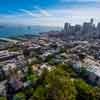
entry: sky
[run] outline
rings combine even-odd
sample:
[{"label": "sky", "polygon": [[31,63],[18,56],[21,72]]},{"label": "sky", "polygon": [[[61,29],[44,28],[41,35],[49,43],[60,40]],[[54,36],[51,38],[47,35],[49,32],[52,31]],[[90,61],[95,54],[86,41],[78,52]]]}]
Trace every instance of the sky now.
[{"label": "sky", "polygon": [[89,21],[93,17],[96,24],[100,21],[100,0],[0,0],[0,23],[7,24],[24,25],[30,25],[53,26],[58,26],[63,27],[64,23],[67,22],[71,23],[72,25],[77,24],[82,24],[84,22]]}]

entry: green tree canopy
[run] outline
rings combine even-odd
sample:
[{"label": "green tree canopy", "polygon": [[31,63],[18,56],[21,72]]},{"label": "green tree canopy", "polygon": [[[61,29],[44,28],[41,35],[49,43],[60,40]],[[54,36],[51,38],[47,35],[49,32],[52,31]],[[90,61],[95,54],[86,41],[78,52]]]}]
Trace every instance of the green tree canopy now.
[{"label": "green tree canopy", "polygon": [[20,92],[21,93],[18,93],[15,95],[13,100],[26,100],[26,97],[24,93]]},{"label": "green tree canopy", "polygon": [[77,93],[77,92],[72,81],[71,82],[70,78],[66,72],[60,68],[58,68],[50,72],[48,72],[48,73],[45,77],[42,84],[40,85],[42,86],[37,87],[36,91],[34,92],[33,97],[34,98],[38,97],[39,98],[35,100],[75,100]]},{"label": "green tree canopy", "polygon": [[94,87],[92,87],[84,82],[83,80],[75,80],[74,83],[76,88],[78,92],[77,99],[75,100],[96,100],[95,96],[95,92],[93,88]]},{"label": "green tree canopy", "polygon": [[0,97],[0,100],[8,100],[4,97]]}]

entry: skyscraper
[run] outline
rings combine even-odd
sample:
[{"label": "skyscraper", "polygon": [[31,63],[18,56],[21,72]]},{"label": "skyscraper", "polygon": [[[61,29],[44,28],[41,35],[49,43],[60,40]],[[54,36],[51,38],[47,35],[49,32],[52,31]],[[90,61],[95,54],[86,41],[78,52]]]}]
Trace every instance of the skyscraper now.
[{"label": "skyscraper", "polygon": [[92,17],[90,20],[90,24],[93,25],[94,21],[94,19]]},{"label": "skyscraper", "polygon": [[93,18],[89,20],[91,21],[89,22],[85,22],[83,25],[83,33],[88,35],[89,36],[93,36],[95,32],[95,27]]},{"label": "skyscraper", "polygon": [[70,30],[71,25],[69,23],[65,23],[64,30],[67,34],[68,32],[69,34]]},{"label": "skyscraper", "polygon": [[100,37],[100,21],[97,26],[97,33]]}]

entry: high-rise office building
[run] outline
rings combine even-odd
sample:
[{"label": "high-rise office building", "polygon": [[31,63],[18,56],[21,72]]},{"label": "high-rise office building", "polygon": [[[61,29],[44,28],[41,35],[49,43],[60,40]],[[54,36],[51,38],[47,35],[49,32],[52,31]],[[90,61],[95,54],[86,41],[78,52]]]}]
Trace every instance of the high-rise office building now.
[{"label": "high-rise office building", "polygon": [[97,33],[100,37],[100,21],[97,26]]}]

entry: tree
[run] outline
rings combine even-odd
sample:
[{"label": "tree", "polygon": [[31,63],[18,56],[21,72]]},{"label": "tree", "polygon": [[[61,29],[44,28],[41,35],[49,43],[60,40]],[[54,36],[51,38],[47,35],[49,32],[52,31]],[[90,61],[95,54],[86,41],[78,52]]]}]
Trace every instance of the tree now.
[{"label": "tree", "polygon": [[72,81],[71,81],[69,76],[64,70],[60,68],[57,68],[55,69],[50,72],[46,72],[46,71],[45,69],[41,77],[42,79],[39,85],[35,90],[33,94],[33,98],[35,98],[32,100],[75,100],[77,93],[77,92]]},{"label": "tree", "polygon": [[34,83],[38,80],[38,76],[34,74],[31,74],[27,76],[27,80],[32,82],[33,83]]},{"label": "tree", "polygon": [[4,97],[0,97],[0,100],[8,100]]},{"label": "tree", "polygon": [[67,75],[66,72],[60,68],[58,68],[54,70],[49,73],[48,74],[45,79],[45,83],[47,87],[47,92],[48,90],[47,96],[48,100],[75,100],[77,92],[74,86],[72,80],[71,82],[69,75],[68,77],[68,73]]},{"label": "tree", "polygon": [[52,61],[53,55],[48,55],[46,58],[45,62],[49,62],[51,59]]},{"label": "tree", "polygon": [[78,92],[77,99],[75,100],[96,100],[95,96],[95,92],[93,88],[82,80],[78,80],[78,79],[74,81],[75,86]]},{"label": "tree", "polygon": [[26,96],[26,100],[29,100],[33,94],[34,93],[34,89],[32,87],[28,87],[26,88],[25,88],[23,92],[25,95]]},{"label": "tree", "polygon": [[59,68],[60,68],[70,75],[70,77],[75,78],[79,77],[78,76],[72,68],[73,67],[67,64],[60,64],[56,66]]},{"label": "tree", "polygon": [[18,93],[15,95],[13,100],[26,100],[26,98],[25,93],[24,95],[21,91],[20,93]]},{"label": "tree", "polygon": [[96,100],[100,100],[100,87],[99,86],[95,88],[95,92],[94,90]]},{"label": "tree", "polygon": [[60,51],[60,53],[62,53],[66,52],[66,49],[65,48],[61,48]]},{"label": "tree", "polygon": [[46,96],[47,92],[45,87],[44,89],[43,86],[38,86],[34,93],[33,94],[33,100],[46,100]]},{"label": "tree", "polygon": [[80,77],[81,77],[85,79],[86,80],[88,80],[89,72],[83,67],[81,68]]}]

